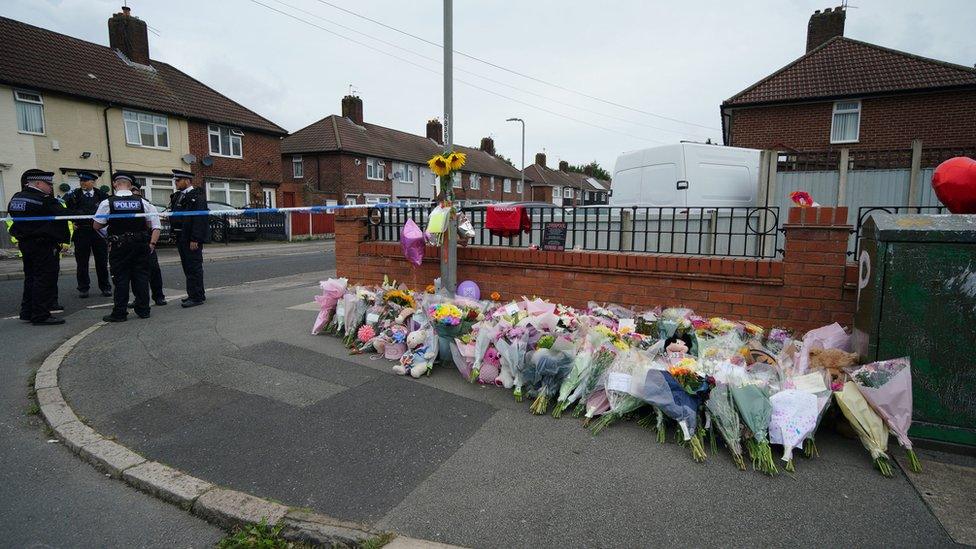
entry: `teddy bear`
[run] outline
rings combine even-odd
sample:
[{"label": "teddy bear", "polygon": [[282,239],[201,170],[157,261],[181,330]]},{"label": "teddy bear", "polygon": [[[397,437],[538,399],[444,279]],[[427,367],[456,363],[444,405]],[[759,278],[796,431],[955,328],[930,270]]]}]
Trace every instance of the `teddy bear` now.
[{"label": "teddy bear", "polygon": [[479,374],[479,383],[486,384],[494,384],[500,373],[500,355],[494,346],[489,346],[485,353]]},{"label": "teddy bear", "polygon": [[403,354],[399,363],[393,366],[393,371],[399,375],[406,375],[408,372],[413,378],[418,378],[429,371],[432,365],[432,357],[428,355],[427,336],[425,330],[417,330],[408,334],[406,338],[407,352]]},{"label": "teddy bear", "polygon": [[858,361],[858,353],[847,352],[834,348],[827,349],[817,348],[811,348],[808,352],[810,370],[823,369],[827,371],[830,377],[831,388],[842,386],[844,380],[844,369],[857,365]]}]

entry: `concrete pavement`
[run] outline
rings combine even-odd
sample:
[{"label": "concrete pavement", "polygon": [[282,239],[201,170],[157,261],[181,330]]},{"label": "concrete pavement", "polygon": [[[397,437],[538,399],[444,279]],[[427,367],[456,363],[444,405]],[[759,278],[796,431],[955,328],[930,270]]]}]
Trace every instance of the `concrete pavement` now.
[{"label": "concrete pavement", "polygon": [[213,294],[206,306],[189,310],[163,309],[150,320],[105,327],[99,336],[83,340],[63,362],[61,387],[69,403],[93,428],[144,455],[211,482],[380,529],[467,546],[643,546],[651,544],[785,545],[803,542],[821,545],[950,545],[952,540],[903,474],[887,480],[875,473],[860,443],[825,432],[818,439],[822,458],[797,463],[797,474],[771,478],[737,471],[723,453],[694,465],[683,448],[655,443],[652,435],[632,424],[616,426],[593,438],[572,418],[535,417],[503,391],[464,383],[454,370],[436,370],[434,376],[415,381],[391,375],[388,361],[349,356],[334,337],[307,335],[316,312],[308,305],[323,274],[293,276],[227,288]]}]

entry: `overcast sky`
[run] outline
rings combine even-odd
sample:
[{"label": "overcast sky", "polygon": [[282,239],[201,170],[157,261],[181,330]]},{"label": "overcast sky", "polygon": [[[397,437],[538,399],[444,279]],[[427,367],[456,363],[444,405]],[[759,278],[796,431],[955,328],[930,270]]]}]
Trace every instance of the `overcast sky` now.
[{"label": "overcast sky", "polygon": [[[561,158],[575,164],[596,159],[610,171],[619,152],[687,139],[720,139],[719,103],[804,53],[807,20],[814,10],[830,6],[824,0],[761,0],[611,1],[573,0],[491,1],[454,0],[454,49],[539,80],[531,80],[455,54],[455,142],[477,147],[482,136],[494,136],[498,151],[520,164],[519,126],[504,119],[517,116],[526,120],[526,162],[531,165],[535,152],[546,150],[551,167]],[[441,49],[348,13],[319,0],[127,0],[132,12],[149,23],[151,57],[170,63],[292,132],[340,109],[340,101],[352,85],[364,101],[364,117],[368,122],[423,135],[426,120],[442,114]],[[972,67],[976,61],[976,0],[855,0],[847,15],[845,36]],[[107,20],[123,0],[2,0],[0,14],[107,46]],[[442,2],[438,0],[327,0],[332,4],[438,44],[442,42]],[[314,24],[320,29],[262,6],[259,2]],[[637,110],[631,110],[581,96],[578,92]]]}]

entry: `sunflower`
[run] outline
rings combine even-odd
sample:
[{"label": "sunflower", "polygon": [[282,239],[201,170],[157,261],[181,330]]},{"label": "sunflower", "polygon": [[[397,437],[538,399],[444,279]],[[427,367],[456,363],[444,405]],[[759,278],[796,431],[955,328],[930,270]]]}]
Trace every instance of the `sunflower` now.
[{"label": "sunflower", "polygon": [[451,163],[450,159],[441,155],[436,155],[428,161],[428,165],[433,173],[439,177],[442,177],[450,174],[451,170]]},{"label": "sunflower", "polygon": [[448,157],[450,164],[451,171],[458,170],[464,166],[466,160],[466,156],[464,153],[456,152],[451,152]]}]

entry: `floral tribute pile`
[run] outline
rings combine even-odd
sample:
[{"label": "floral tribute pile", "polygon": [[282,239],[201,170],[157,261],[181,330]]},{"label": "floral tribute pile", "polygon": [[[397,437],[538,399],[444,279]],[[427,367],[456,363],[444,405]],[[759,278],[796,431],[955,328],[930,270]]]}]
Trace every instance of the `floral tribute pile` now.
[{"label": "floral tribute pile", "polygon": [[489,300],[477,301],[435,293],[433,286],[420,294],[388,280],[376,287],[350,286],[345,278],[321,281],[322,294],[314,299],[322,306],[311,332],[339,335],[353,353],[372,353],[392,361],[394,373],[416,377],[430,374],[435,365],[456,368],[465,381],[512,391],[515,401],[531,400],[530,413],[558,418],[571,413],[595,434],[617,423],[630,420],[656,433],[658,443],[673,437],[699,463],[724,446],[736,467],[774,475],[781,469],[795,472],[795,451],[808,458],[819,455],[814,436],[828,409],[835,403],[870,454],[876,468],[885,476],[893,475],[887,445],[890,431],[908,452],[910,465],[917,473],[921,468],[907,435],[912,410],[910,362],[904,358],[857,366],[854,353],[845,352],[850,337],[836,324],[808,332],[801,338],[782,329],[765,329],[749,322],[699,316],[687,308],[666,308],[638,311],[617,305],[590,302],[585,310],[525,297],[505,302],[496,291]]}]

